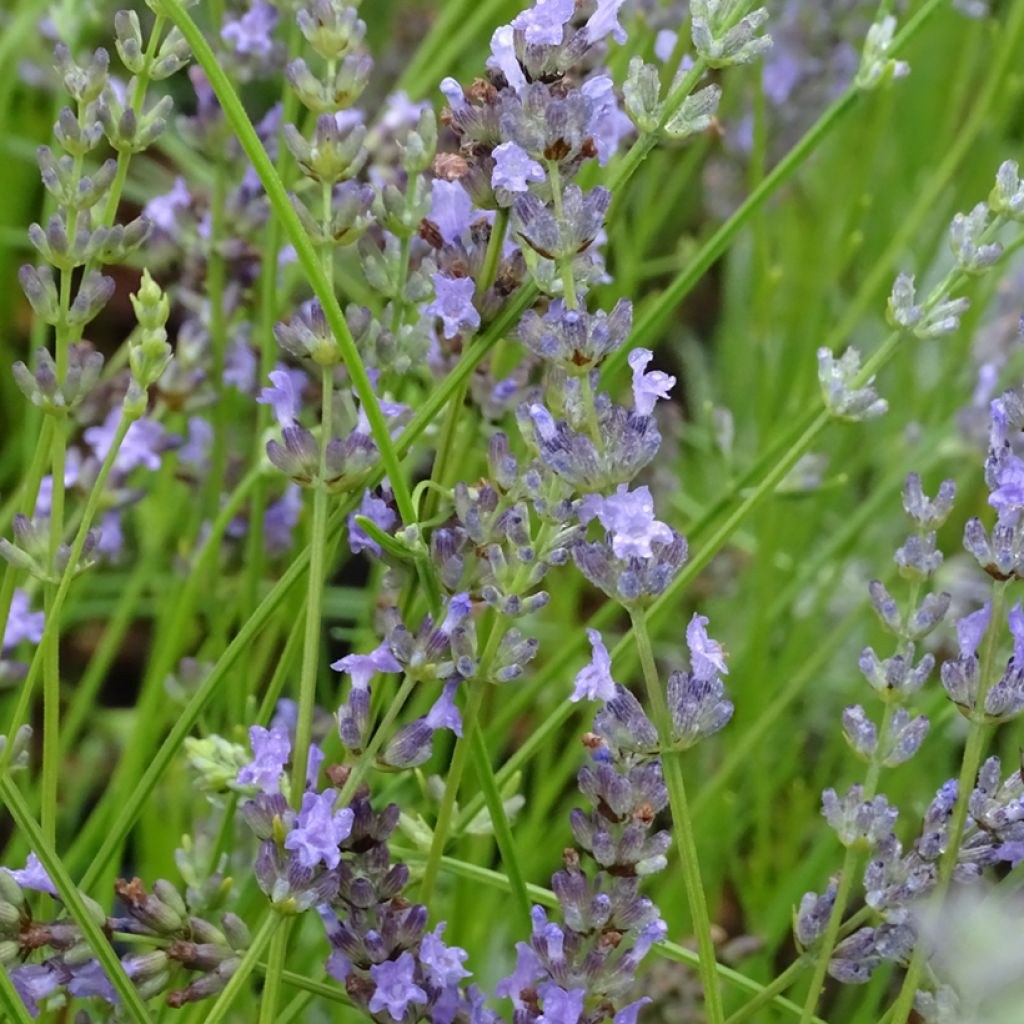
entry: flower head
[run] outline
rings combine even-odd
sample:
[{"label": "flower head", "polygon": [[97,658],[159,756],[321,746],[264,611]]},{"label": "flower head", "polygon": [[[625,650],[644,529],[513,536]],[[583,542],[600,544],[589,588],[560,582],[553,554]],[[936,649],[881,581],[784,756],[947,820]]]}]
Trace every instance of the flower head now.
[{"label": "flower head", "polygon": [[416,963],[412,954],[406,950],[395,960],[389,960],[370,966],[370,974],[376,985],[376,989],[369,1003],[370,1013],[378,1013],[386,1009],[394,1021],[402,1021],[409,1003],[424,1004],[429,1000],[427,994],[414,980]]},{"label": "flower head", "polygon": [[633,372],[632,386],[636,411],[643,415],[651,415],[658,399],[668,399],[670,390],[676,384],[676,378],[661,371],[644,372],[646,367],[653,358],[653,352],[644,348],[637,348],[628,355],[628,363]]},{"label": "flower head", "polygon": [[647,486],[641,486],[630,492],[627,484],[620,484],[614,494],[604,499],[594,494],[585,499],[580,514],[581,522],[596,517],[610,534],[612,550],[617,558],[652,558],[652,542],[668,544],[673,541],[673,533],[667,525],[655,519],[653,499]]},{"label": "flower head", "polygon": [[338,846],[351,833],[354,817],[353,811],[349,808],[334,811],[334,805],[337,794],[332,788],[321,793],[307,792],[303,794],[302,804],[295,825],[285,838],[284,845],[286,849],[293,851],[302,867],[312,868],[322,861],[330,870],[338,866],[341,855]]},{"label": "flower head", "polygon": [[584,698],[606,702],[614,697],[616,692],[616,684],[611,675],[611,659],[608,651],[603,642],[600,632],[594,629],[587,629],[587,634],[593,650],[591,663],[579,671],[575,678],[575,687],[570,699],[575,702]]},{"label": "flower head", "polygon": [[473,303],[475,284],[474,279],[466,277],[453,278],[443,274],[434,274],[435,300],[426,307],[426,313],[440,318],[443,322],[443,331],[446,339],[454,338],[463,329],[475,330],[480,324],[480,316]]}]

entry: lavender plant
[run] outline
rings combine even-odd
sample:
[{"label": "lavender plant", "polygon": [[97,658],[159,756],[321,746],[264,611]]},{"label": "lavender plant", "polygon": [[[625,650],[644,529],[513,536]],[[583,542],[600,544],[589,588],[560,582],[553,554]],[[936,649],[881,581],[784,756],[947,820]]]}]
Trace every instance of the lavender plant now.
[{"label": "lavender plant", "polygon": [[[625,1024],[661,1020],[935,1021],[999,1019],[1024,975],[1019,957],[1000,960],[998,985],[965,963],[958,921],[996,921],[991,905],[1018,900],[1024,817],[1013,725],[1024,708],[1024,614],[1012,591],[1022,560],[1024,393],[1014,352],[986,361],[979,384],[967,346],[1016,273],[1024,195],[1018,164],[987,150],[1013,151],[1024,7],[990,13],[983,4],[788,4],[777,13],[742,0],[561,0],[362,4],[355,0],[150,0],[125,10],[20,0],[1,24],[0,116],[18,174],[9,230],[0,224],[0,278],[21,290],[6,302],[3,488],[0,791],[9,818],[0,881],[0,1005],[10,1021],[370,1020],[400,1024]],[[881,704],[843,706],[853,661]],[[900,481],[911,534],[898,540],[888,508]],[[894,580],[858,578],[895,546]],[[988,199],[949,218],[985,175]],[[972,446],[987,411],[988,457]],[[865,767],[847,779],[845,746]],[[966,519],[961,556],[949,530]]]}]

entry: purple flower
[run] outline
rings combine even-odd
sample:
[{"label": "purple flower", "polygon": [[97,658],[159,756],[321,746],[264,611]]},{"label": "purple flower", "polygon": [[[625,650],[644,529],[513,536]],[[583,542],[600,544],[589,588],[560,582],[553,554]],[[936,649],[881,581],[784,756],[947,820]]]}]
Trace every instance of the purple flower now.
[{"label": "purple flower", "polygon": [[287,728],[283,726],[272,726],[269,730],[259,726],[252,726],[249,731],[249,738],[253,753],[253,760],[239,770],[236,781],[243,785],[255,785],[265,793],[272,794],[280,792],[280,782],[291,753],[291,743]]},{"label": "purple flower", "polygon": [[55,969],[45,964],[24,964],[9,971],[15,989],[31,1016],[37,1016],[39,1012],[38,1002],[53,993],[60,986],[60,977]]},{"label": "purple flower", "polygon": [[65,983],[69,994],[78,998],[99,997],[110,1003],[118,1003],[119,999],[114,988],[105,971],[96,959],[92,959],[80,964],[69,964],[73,976]]},{"label": "purple flower", "polygon": [[[143,418],[136,421],[129,427],[115,459],[114,468],[119,473],[125,474],[140,466],[153,470],[159,469],[161,456],[166,444],[166,434],[161,424],[148,418]],[[83,435],[86,442],[101,461],[106,457],[114,441],[121,413],[115,406],[102,424],[88,428]]]},{"label": "purple flower", "polygon": [[221,36],[224,42],[230,45],[237,54],[266,58],[271,55],[273,47],[272,33],[277,21],[277,11],[262,0],[254,0],[251,8],[239,18],[226,21],[221,30]]},{"label": "purple flower", "polygon": [[188,467],[198,474],[206,473],[210,451],[214,437],[214,429],[207,420],[198,416],[191,416],[188,421],[186,441],[177,452],[178,463]]},{"label": "purple flower", "polygon": [[279,555],[289,550],[293,542],[293,532],[299,520],[302,506],[301,488],[291,482],[286,488],[281,498],[267,508],[264,518],[264,545],[269,555]]},{"label": "purple flower", "polygon": [[987,602],[983,607],[957,621],[956,626],[961,658],[973,658],[988,627],[991,613],[991,605]]},{"label": "purple flower", "polygon": [[227,352],[223,376],[224,381],[245,394],[251,394],[255,386],[258,372],[258,359],[256,354],[244,338],[238,338]]},{"label": "purple flower", "polygon": [[586,30],[587,38],[590,43],[596,43],[606,38],[610,34],[618,44],[626,43],[627,35],[618,20],[618,12],[626,0],[598,0],[597,10],[591,15],[586,24]]},{"label": "purple flower", "polygon": [[591,663],[579,671],[575,678],[575,688],[569,700],[576,702],[584,698],[589,700],[606,702],[614,697],[616,684],[611,675],[611,659],[599,631],[587,628],[587,634],[593,651]]},{"label": "purple flower", "polygon": [[500,26],[493,34],[491,38],[491,56],[487,61],[487,66],[499,70],[504,76],[510,87],[518,93],[523,92],[526,88],[527,82],[521,66],[515,53],[514,36],[514,29],[510,26]]},{"label": "purple flower", "polygon": [[435,300],[426,307],[426,313],[443,319],[445,339],[450,339],[459,334],[461,328],[467,328],[472,331],[480,326],[480,316],[472,302],[476,284],[471,277],[452,278],[442,274],[433,274],[432,278],[435,286]]},{"label": "purple flower", "polygon": [[432,182],[432,199],[430,219],[437,227],[445,243],[452,244],[459,241],[472,220],[474,209],[472,200],[464,187],[457,181],[447,181],[436,177]]},{"label": "purple flower", "polygon": [[545,976],[545,972],[539,958],[532,948],[525,942],[516,942],[517,959],[514,972],[499,982],[495,989],[497,996],[511,999],[516,1009],[525,1007],[521,992],[532,988],[535,981]]},{"label": "purple flower", "polygon": [[348,807],[334,812],[334,804],[337,794],[332,788],[320,793],[307,792],[303,794],[302,804],[295,825],[285,839],[284,845],[286,849],[294,851],[300,864],[305,867],[312,868],[322,861],[330,870],[338,866],[341,855],[338,846],[351,832],[354,816],[353,811]]},{"label": "purple flower", "polygon": [[24,889],[48,893],[56,898],[57,892],[45,869],[41,863],[35,852],[30,852],[27,857],[25,867],[21,869],[0,868],[8,874]]},{"label": "purple flower", "polygon": [[592,137],[597,147],[598,161],[602,166],[606,165],[618,149],[622,139],[634,131],[633,122],[620,107],[616,96],[612,79],[605,74],[588,79],[581,87],[581,93],[591,101],[592,109],[589,124]]},{"label": "purple flower", "polygon": [[381,498],[375,497],[370,490],[364,492],[358,512],[350,514],[348,518],[349,545],[353,555],[362,551],[368,551],[378,558],[382,553],[380,545],[359,525],[355,518],[357,514],[372,521],[382,530],[386,532],[390,531],[397,521],[396,512]]},{"label": "purple flower", "polygon": [[707,617],[694,613],[686,629],[686,641],[689,649],[692,673],[699,679],[711,679],[716,673],[729,674],[725,662],[724,651],[721,644],[709,638],[706,627],[709,621]]},{"label": "purple flower", "polygon": [[269,377],[273,387],[263,388],[256,400],[260,404],[270,405],[281,427],[291,426],[297,418],[302,404],[302,393],[306,383],[306,376],[302,371],[292,369],[279,365],[275,370],[270,372]]},{"label": "purple flower", "polygon": [[627,484],[620,484],[614,494],[609,497],[588,496],[580,513],[580,518],[583,523],[596,516],[611,536],[611,546],[616,557],[622,559],[634,557],[647,559],[652,557],[651,543],[671,544],[674,535],[668,526],[654,518],[654,503],[648,487],[642,486],[629,493]]},{"label": "purple flower", "polygon": [[670,390],[676,382],[676,378],[661,371],[643,372],[653,358],[653,352],[644,348],[637,348],[628,355],[628,363],[633,372],[632,386],[636,411],[643,415],[651,415],[658,399],[668,399]]},{"label": "purple flower", "polygon": [[1018,513],[1024,506],[1024,461],[1015,455],[1008,453],[1002,457],[995,475],[995,487],[989,497],[989,504],[996,509],[1001,520],[1008,514]]},{"label": "purple flower", "polygon": [[537,0],[533,8],[523,11],[515,17],[511,23],[511,27],[523,32],[527,44],[538,44],[556,46],[562,43],[564,27],[574,15],[576,5],[575,0]]},{"label": "purple flower", "polygon": [[441,940],[441,935],[445,928],[445,922],[440,922],[433,932],[426,933],[423,937],[419,952],[419,960],[431,984],[443,990],[451,985],[457,985],[461,979],[471,976],[471,972],[467,971],[462,965],[468,958],[468,953],[459,947],[449,947]]},{"label": "purple flower", "polygon": [[425,1004],[428,1000],[427,994],[414,980],[415,961],[412,954],[406,950],[397,960],[390,960],[370,966],[370,974],[377,987],[369,1003],[370,1013],[378,1013],[386,1008],[393,1021],[401,1021],[410,1003]]},{"label": "purple flower", "polygon": [[186,210],[190,207],[192,199],[184,178],[178,176],[170,192],[152,199],[144,207],[143,214],[157,229],[169,235],[175,234],[180,224],[180,212]]},{"label": "purple flower", "polygon": [[618,1011],[613,1018],[613,1024],[637,1024],[639,1011],[646,1005],[650,1004],[653,1001],[648,997],[644,997],[634,1002],[629,1004]]},{"label": "purple flower", "polygon": [[581,988],[568,991],[553,982],[546,982],[538,986],[538,994],[543,1001],[543,1011],[536,1024],[577,1024],[583,1011],[585,990]]},{"label": "purple flower", "polygon": [[1019,600],[1011,609],[1008,617],[1010,630],[1014,640],[1013,651],[1013,661],[1015,669],[1024,669],[1024,608],[1021,600]]},{"label": "purple flower", "polygon": [[441,695],[429,711],[425,718],[426,725],[434,732],[444,727],[450,730],[458,737],[462,737],[462,721],[460,713],[454,699],[459,684],[459,680],[452,680],[445,684]]},{"label": "purple flower", "polygon": [[450,637],[452,632],[472,611],[472,601],[467,592],[462,592],[452,596],[448,601],[445,617],[439,628],[441,632]]},{"label": "purple flower", "polygon": [[402,667],[385,644],[383,644],[367,655],[350,654],[331,664],[330,668],[350,675],[353,689],[367,690],[372,677],[378,673],[396,673],[402,671]]},{"label": "purple flower", "polygon": [[45,618],[44,612],[30,612],[29,607],[29,596],[23,589],[16,589],[12,596],[9,614],[4,632],[2,646],[4,650],[12,649],[25,639],[36,645],[42,640]]},{"label": "purple flower", "polygon": [[530,158],[526,151],[514,142],[506,142],[493,149],[495,164],[492,174],[491,181],[493,189],[502,189],[510,193],[519,193],[528,191],[528,182],[542,182],[545,176],[543,169],[539,163]]}]

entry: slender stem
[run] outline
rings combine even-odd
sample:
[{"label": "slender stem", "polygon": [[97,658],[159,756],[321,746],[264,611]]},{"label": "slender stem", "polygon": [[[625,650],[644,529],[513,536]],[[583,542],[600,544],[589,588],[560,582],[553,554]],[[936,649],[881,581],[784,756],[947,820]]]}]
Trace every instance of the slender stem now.
[{"label": "slender stem", "polygon": [[0,797],[14,820],[18,830],[37,855],[57,891],[62,902],[77,925],[119,995],[125,1011],[136,1024],[151,1024],[151,1019],[141,998],[125,971],[116,953],[91,912],[60,859],[34,819],[20,791],[7,773],[0,773]]},{"label": "slender stem", "polygon": [[410,493],[390,431],[331,282],[320,263],[314,246],[292,206],[284,185],[260,140],[228,75],[180,0],[163,0],[163,8],[178,27],[206,75],[230,125],[265,188],[270,205],[295,249],[298,261],[322,307],[329,326],[335,337],[355,390],[364,410],[385,471],[390,481],[400,516],[407,525],[416,521]]},{"label": "slender stem", "polygon": [[[122,414],[113,442],[101,466],[88,497],[76,535],[72,543],[68,562],[52,599],[51,610],[45,621],[43,636],[30,665],[28,673],[22,685],[18,700],[6,735],[14,736],[27,718],[35,685],[46,657],[47,645],[54,643],[54,637],[59,637],[59,620],[61,611],[82,553],[89,530],[98,510],[106,482],[112,470],[121,444],[132,421]],[[0,774],[6,772],[14,745],[10,743],[0,756]]]},{"label": "slender stem", "polygon": [[230,1011],[232,1004],[255,969],[262,956],[264,951],[273,938],[276,931],[282,928],[286,919],[274,912],[268,912],[267,916],[254,937],[241,962],[203,1020],[203,1024],[220,1024]]},{"label": "slender stem", "polygon": [[474,730],[470,744],[474,767],[490,817],[502,863],[506,868],[515,910],[519,917],[519,926],[529,932],[531,925],[531,903],[519,859],[514,838],[493,770],[483,731],[480,727]]},{"label": "slender stem", "polygon": [[[815,964],[805,1002],[800,1024],[807,1024],[813,1018],[821,993],[852,889],[859,872],[861,852],[857,846],[849,846],[846,850],[840,873],[840,880],[826,930],[815,952]],[[874,799],[889,731],[896,705],[893,701],[887,701],[874,752],[871,757],[863,790],[863,801]],[[912,598],[911,607],[915,604]]]},{"label": "slender stem", "polygon": [[330,440],[333,399],[333,379],[331,368],[323,367],[322,375],[321,426],[319,475],[314,493],[310,567],[307,583],[306,616],[295,749],[293,756],[291,798],[296,806],[300,805],[305,786],[308,755],[311,742],[321,638],[321,617],[327,535],[326,452]]},{"label": "slender stem", "polygon": [[265,973],[265,982],[260,1001],[259,1024],[274,1024],[278,1017],[278,1006],[286,961],[289,936],[294,922],[294,918],[286,918],[273,933],[268,952],[268,961]]},{"label": "slender stem", "polygon": [[785,992],[806,968],[807,964],[806,957],[799,957],[777,976],[760,992],[733,1013],[726,1018],[725,1024],[740,1024],[747,1019],[754,1013],[769,1004],[778,996]]},{"label": "slender stem", "polygon": [[[563,290],[563,300],[567,309],[574,310],[578,308],[578,298],[575,283],[573,267],[573,261],[574,255],[558,256],[556,263],[562,280]],[[564,220],[562,188],[559,167],[556,160],[546,160],[551,191],[555,220],[561,233],[568,230]]]},{"label": "slender stem", "polygon": [[420,887],[420,900],[428,909],[437,894],[437,883],[445,846],[453,822],[457,794],[467,762],[472,736],[476,729],[486,690],[483,679],[476,679],[471,686],[468,700],[463,716],[463,736],[457,740],[445,782],[445,786]]},{"label": "slender stem", "polygon": [[[1002,624],[1007,582],[997,582],[993,589],[990,617],[979,667],[979,686],[961,766],[956,799],[947,831],[946,845],[939,863],[934,899],[941,902],[948,891],[957,861],[969,811],[969,804],[992,725],[985,720],[984,707],[985,699],[995,680],[994,666],[999,633]],[[926,959],[926,942],[919,936],[898,997],[892,1009],[892,1024],[907,1024]]]},{"label": "slender stem", "polygon": [[510,209],[506,207],[499,207],[496,212],[476,291],[478,296],[483,294],[492,287],[496,278],[510,217]]},{"label": "slender stem", "polygon": [[684,781],[679,750],[674,749],[671,713],[659,678],[644,610],[629,609],[648,696],[658,734],[673,823],[673,832],[676,840],[690,912],[698,944],[699,968],[704,994],[706,1013],[709,1024],[724,1024],[724,1010],[718,984],[716,954],[704,889],[700,873],[697,849]]}]

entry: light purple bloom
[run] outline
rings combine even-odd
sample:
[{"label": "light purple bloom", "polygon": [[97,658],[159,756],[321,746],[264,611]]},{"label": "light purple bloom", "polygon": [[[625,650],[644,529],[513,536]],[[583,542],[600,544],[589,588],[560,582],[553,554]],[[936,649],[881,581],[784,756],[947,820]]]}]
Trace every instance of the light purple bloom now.
[{"label": "light purple bloom", "polygon": [[505,77],[510,87],[519,93],[526,89],[527,82],[521,66],[516,56],[514,42],[514,29],[508,25],[497,28],[491,38],[491,56],[487,61],[487,66],[498,69]]},{"label": "light purple bloom", "polygon": [[286,849],[294,851],[300,864],[310,869],[322,861],[330,870],[338,866],[341,855],[338,846],[351,832],[354,816],[353,811],[347,807],[335,812],[334,805],[337,794],[332,788],[321,793],[307,792],[303,794],[302,804],[295,825],[285,839],[284,845]]},{"label": "light purple bloom", "polygon": [[589,128],[598,152],[598,162],[605,166],[618,150],[622,139],[634,131],[633,122],[620,107],[616,96],[612,79],[606,75],[601,75],[589,79],[582,84],[581,91],[591,102],[592,106]]},{"label": "light purple bloom", "polygon": [[80,964],[68,964],[72,972],[72,977],[66,984],[68,993],[78,998],[99,997],[110,1003],[118,1003],[119,999],[113,985],[98,960],[92,959]]},{"label": "light purple bloom", "polygon": [[180,212],[190,208],[192,198],[183,177],[177,177],[170,192],[153,198],[144,207],[143,214],[156,228],[167,234],[175,234],[180,222]]},{"label": "light purple bloom", "polygon": [[658,31],[655,39],[654,52],[657,59],[664,63],[669,60],[674,51],[678,37],[678,33],[669,29],[663,29]]},{"label": "light purple bloom", "polygon": [[306,376],[302,371],[291,369],[280,365],[268,375],[273,386],[262,389],[256,401],[271,406],[281,428],[291,426],[297,418],[302,404],[302,393],[306,383]]},{"label": "light purple bloom", "polygon": [[459,241],[472,220],[474,209],[472,200],[464,187],[457,181],[446,181],[436,177],[432,182],[432,198],[430,219],[437,227],[445,243],[451,244]]},{"label": "light purple bloom", "polygon": [[386,1008],[394,1021],[401,1021],[410,1003],[425,1004],[429,1000],[426,992],[414,982],[415,960],[411,953],[406,951],[396,960],[391,960],[370,966],[370,974],[377,987],[370,1000],[369,1007],[371,1013],[378,1013]]},{"label": "light purple bloom", "polygon": [[248,11],[239,18],[226,21],[221,30],[221,36],[225,43],[229,44],[237,54],[266,58],[271,55],[273,47],[272,32],[277,22],[277,11],[263,0],[253,0],[253,4]]},{"label": "light purple bloom", "polygon": [[1024,668],[1024,608],[1020,599],[1011,609],[1008,616],[1009,626],[1014,642],[1013,646],[1014,650],[1013,657],[1014,665],[1016,669]]},{"label": "light purple bloom", "polygon": [[536,1024],[577,1024],[583,1012],[585,990],[581,988],[568,991],[553,982],[546,982],[538,986],[538,994],[543,1002],[543,1011]]},{"label": "light purple bloom", "polygon": [[425,719],[427,725],[434,731],[444,728],[451,730],[458,737],[462,737],[462,718],[454,699],[459,684],[457,679],[445,684],[441,695],[429,711]]},{"label": "light purple bloom", "polygon": [[991,613],[991,605],[987,603],[981,608],[957,621],[956,626],[961,657],[968,658],[974,657],[988,627]]},{"label": "light purple bloom", "polygon": [[382,553],[380,545],[358,524],[355,518],[357,514],[370,520],[385,532],[390,531],[397,521],[396,513],[384,500],[373,495],[368,489],[364,494],[358,511],[349,515],[348,520],[349,546],[354,554],[367,550],[379,558]]},{"label": "light purple bloom", "polygon": [[249,731],[249,738],[253,753],[253,760],[239,770],[236,781],[242,785],[255,785],[265,793],[272,794],[280,792],[280,782],[291,753],[291,743],[288,731],[284,726],[272,726],[269,730],[260,726],[252,726]]},{"label": "light purple bloom", "polygon": [[204,473],[207,468],[209,456],[214,437],[214,430],[210,423],[202,417],[193,416],[188,419],[187,430],[187,436],[184,444],[178,449],[177,456],[179,464],[189,467],[196,473]]},{"label": "light purple bloom", "polygon": [[14,967],[9,973],[15,989],[31,1016],[37,1016],[39,1012],[38,1002],[44,999],[55,991],[60,986],[60,977],[53,968],[45,964],[30,964]]},{"label": "light purple bloom", "polygon": [[543,169],[539,163],[530,158],[526,151],[514,142],[505,142],[493,149],[495,163],[491,179],[492,187],[512,193],[528,192],[528,182],[542,182],[545,176]]},{"label": "light purple bloom", "polygon": [[587,633],[592,649],[592,661],[577,673],[575,680],[575,689],[570,697],[571,701],[576,702],[584,698],[589,700],[606,702],[614,697],[616,684],[611,674],[611,658],[599,631],[588,628]]},{"label": "light purple bloom", "polygon": [[637,1024],[639,1012],[644,1006],[652,1002],[651,998],[644,997],[634,1002],[629,1004],[618,1011],[613,1018],[613,1024]]},{"label": "light purple bloom", "polygon": [[462,965],[468,958],[468,953],[460,947],[449,947],[442,941],[441,936],[445,928],[445,922],[440,922],[433,932],[426,933],[423,937],[419,953],[419,960],[427,975],[429,981],[438,988],[444,989],[452,985],[457,985],[461,979],[471,976],[471,972],[467,971]]},{"label": "light purple bloom", "polygon": [[534,982],[543,977],[546,973],[537,955],[526,942],[516,942],[517,957],[516,965],[513,973],[500,981],[495,988],[497,996],[511,999],[516,1009],[521,1009],[526,1005],[521,997],[522,992],[533,987]]},{"label": "light purple bloom", "polygon": [[617,558],[624,559],[634,557],[647,559],[653,556],[652,543],[670,544],[674,537],[672,530],[665,524],[655,519],[653,499],[647,486],[642,486],[629,493],[627,484],[620,484],[614,494],[597,502],[591,497],[581,511],[581,521],[596,516],[611,536],[612,551]]},{"label": "light purple bloom", "polygon": [[691,669],[694,676],[702,680],[712,679],[717,673],[728,674],[723,647],[720,643],[709,638],[706,627],[709,621],[707,617],[695,613],[686,628],[686,641],[690,653]]},{"label": "light purple bloom", "polygon": [[537,0],[533,8],[523,11],[515,17],[511,23],[513,28],[523,32],[527,43],[557,46],[562,43],[564,27],[571,19],[575,11],[575,0]]},{"label": "light purple bloom", "polygon": [[397,673],[402,671],[402,667],[386,645],[383,644],[367,655],[350,654],[331,664],[331,668],[350,675],[353,689],[367,690],[371,679],[378,673]]},{"label": "light purple bloom", "polygon": [[278,555],[284,553],[292,546],[294,529],[298,523],[302,505],[301,489],[295,483],[289,483],[280,499],[269,506],[264,514],[264,545],[269,555]]},{"label": "light purple bloom", "polygon": [[449,599],[445,616],[441,624],[440,629],[446,636],[450,636],[454,628],[472,612],[472,602],[468,593],[462,592],[454,595]]},{"label": "light purple bloom", "polygon": [[[48,474],[41,479],[36,502],[34,515],[38,517],[45,517],[49,516],[52,504],[53,482],[52,475]],[[76,484],[81,470],[81,457],[78,448],[70,448],[67,453],[64,476],[65,488],[70,488]]]},{"label": "light purple bloom", "polygon": [[555,421],[551,414],[544,406],[534,402],[529,408],[529,415],[533,422],[539,436],[542,440],[549,441],[555,437],[557,430]]},{"label": "light purple bloom", "polygon": [[473,331],[480,325],[480,316],[472,302],[476,284],[471,277],[452,278],[442,274],[433,274],[432,278],[435,286],[435,300],[426,307],[426,313],[442,319],[445,339],[450,339],[456,336],[463,327]]},{"label": "light purple bloom", "polygon": [[[163,426],[154,420],[143,418],[136,421],[129,427],[115,459],[114,468],[119,473],[128,473],[140,465],[153,471],[159,468],[166,441],[166,436]],[[115,406],[102,424],[93,426],[84,431],[84,438],[98,459],[103,460],[113,444],[121,414]]]},{"label": "light purple bloom", "polygon": [[251,394],[255,387],[257,378],[259,361],[257,355],[244,338],[238,338],[232,345],[226,355],[223,377],[225,382],[233,386],[244,394]]},{"label": "light purple bloom", "polygon": [[96,544],[95,551],[105,556],[112,561],[117,561],[121,556],[123,549],[123,535],[120,509],[114,508],[106,511],[101,518],[99,525],[99,539]]},{"label": "light purple bloom", "polygon": [[1024,461],[1012,454],[1007,454],[1000,464],[996,473],[996,486],[989,497],[989,504],[998,511],[1001,521],[1007,513],[1018,513],[1024,506]]},{"label": "light purple bloom", "polygon": [[57,891],[35,852],[28,853],[24,869],[16,869],[0,868],[8,874],[24,889],[47,893],[55,897],[57,896]]},{"label": "light purple bloom", "polygon": [[598,42],[611,35],[618,44],[626,43],[627,37],[626,32],[618,21],[618,12],[626,0],[598,0],[598,6],[595,12],[588,20],[586,24],[586,32],[588,41],[592,43]]},{"label": "light purple bloom", "polygon": [[385,111],[380,123],[382,131],[393,135],[403,129],[412,128],[416,126],[423,111],[430,107],[430,103],[426,101],[412,102],[405,91],[399,90],[389,96],[386,101]]},{"label": "light purple bloom", "polygon": [[19,588],[15,590],[12,596],[9,614],[4,633],[2,647],[7,650],[16,646],[25,639],[36,645],[41,641],[46,617],[43,612],[30,612],[29,607],[29,597],[26,591]]},{"label": "light purple bloom", "polygon": [[642,415],[651,415],[658,399],[669,399],[669,392],[676,382],[676,378],[661,371],[643,372],[653,358],[653,352],[644,348],[637,348],[628,355],[628,363],[633,373],[632,386],[636,411]]}]

